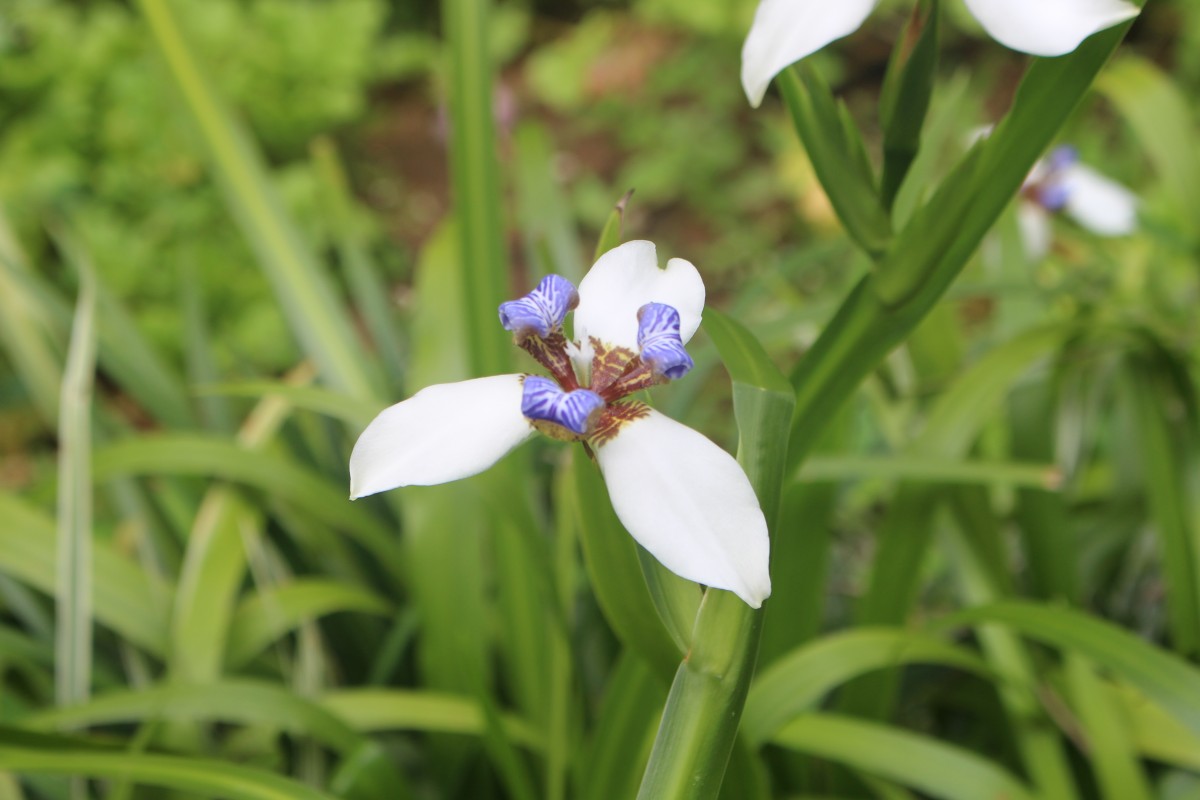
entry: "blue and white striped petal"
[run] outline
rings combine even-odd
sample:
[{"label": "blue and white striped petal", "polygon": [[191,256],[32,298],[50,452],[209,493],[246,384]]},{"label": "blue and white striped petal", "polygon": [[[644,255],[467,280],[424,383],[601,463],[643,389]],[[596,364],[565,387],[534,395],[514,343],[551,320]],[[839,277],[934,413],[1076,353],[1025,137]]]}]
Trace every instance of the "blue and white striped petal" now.
[{"label": "blue and white striped petal", "polygon": [[605,406],[605,401],[595,392],[585,389],[566,392],[554,381],[540,376],[530,375],[525,378],[521,406],[522,415],[532,420],[552,422],[580,435],[586,435],[594,413]]},{"label": "blue and white striped petal", "polygon": [[686,351],[680,335],[680,315],[676,309],[667,304],[652,302],[640,307],[637,316],[639,326],[637,335],[641,358],[654,372],[673,380],[683,377],[694,366],[694,362]]},{"label": "blue and white striped petal", "polygon": [[518,333],[531,330],[544,339],[561,326],[567,313],[577,305],[579,297],[575,286],[564,277],[552,274],[542,279],[533,291],[519,299],[502,303],[499,307],[499,316],[504,329]]},{"label": "blue and white striped petal", "polygon": [[637,316],[638,309],[650,302],[669,304],[679,312],[681,340],[686,344],[700,325],[705,297],[704,283],[694,265],[684,259],[674,258],[668,260],[665,269],[659,267],[655,245],[650,241],[634,240],[623,244],[603,254],[579,284],[580,303],[574,314],[575,335],[581,349],[576,362],[583,369],[588,369],[593,354],[589,343],[592,337],[607,345],[636,352],[639,325]]}]

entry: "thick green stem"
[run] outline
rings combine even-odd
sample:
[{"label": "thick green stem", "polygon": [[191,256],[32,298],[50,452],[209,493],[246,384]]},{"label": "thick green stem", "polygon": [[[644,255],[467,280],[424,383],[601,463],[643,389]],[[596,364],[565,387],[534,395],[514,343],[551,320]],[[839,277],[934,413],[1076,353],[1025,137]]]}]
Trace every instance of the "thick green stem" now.
[{"label": "thick green stem", "polygon": [[[715,798],[719,793],[756,663],[764,616],[727,591],[709,589],[704,596],[693,628],[690,651],[677,670],[639,795],[644,800]],[[771,531],[776,527],[786,450],[779,434],[792,414],[792,395],[785,380],[753,335],[738,323],[711,309],[704,323],[733,379],[734,409],[740,436],[738,459],[756,493]]]},{"label": "thick green stem", "polygon": [[646,773],[638,795],[639,800],[697,800],[718,795],[754,669],[762,626],[762,614],[752,609],[731,593],[712,589],[706,592],[697,617],[693,648],[678,669],[667,702]]}]

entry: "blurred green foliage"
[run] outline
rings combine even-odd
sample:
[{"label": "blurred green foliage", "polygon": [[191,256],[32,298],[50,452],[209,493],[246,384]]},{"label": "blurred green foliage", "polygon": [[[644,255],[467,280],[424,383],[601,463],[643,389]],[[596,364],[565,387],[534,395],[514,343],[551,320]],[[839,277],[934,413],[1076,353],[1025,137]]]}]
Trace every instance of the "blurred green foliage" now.
[{"label": "blurred green foliage", "polygon": [[[337,310],[318,323],[349,334],[375,397],[350,397],[317,380],[294,312],[268,278],[141,12],[118,0],[8,0],[0,12],[0,522],[0,797],[68,798],[72,756],[106,782],[97,794],[117,798],[167,796],[124,782],[131,773],[207,797],[215,775],[239,798],[322,791],[345,798],[623,797],[635,790],[666,693],[676,645],[663,639],[638,567],[599,583],[576,542],[616,529],[590,466],[539,440],[482,480],[344,503],[346,452],[371,412],[428,381],[461,378],[471,360],[460,300],[479,269],[459,257],[447,170],[449,60],[436,5],[406,0],[169,0],[206,76],[250,132],[271,184],[239,191],[283,197],[280,215],[312,256],[296,274]],[[1195,798],[1200,788],[1198,693],[1200,506],[1200,232],[1200,6],[1188,0],[1154,0],[1058,138],[1141,198],[1140,230],[1105,240],[1058,216],[1048,257],[1031,261],[1021,244],[1015,201],[917,332],[873,368],[795,474],[787,475],[760,661],[725,797],[983,797],[990,788],[1044,798]],[[518,294],[549,269],[579,278],[615,200],[634,188],[623,231],[697,263],[713,306],[746,326],[785,373],[794,372],[871,261],[845,233],[778,99],[751,113],[737,83],[738,54],[754,0],[635,0],[599,3],[499,2],[488,27],[509,272],[499,278]],[[90,259],[99,278],[93,704],[74,710],[54,707],[56,404],[81,266]],[[919,153],[895,200],[896,226],[908,222],[967,151],[972,132],[1003,117],[1027,60],[982,38],[960,2],[945,3],[941,63]],[[887,60],[912,4],[893,0],[863,30],[812,58],[878,156],[883,138],[876,109]],[[697,371],[655,397],[660,408],[735,450],[734,392],[756,392],[742,377],[731,391],[717,348],[701,334],[694,342]],[[83,746],[48,732],[100,732]]]},{"label": "blurred green foliage", "polygon": [[[297,357],[265,285],[238,237],[226,234],[230,224],[223,204],[206,177],[196,143],[141,20],[126,5],[115,2],[77,4],[18,0],[8,6],[0,28],[0,56],[5,66],[0,77],[0,123],[6,132],[0,144],[0,196],[22,240],[35,246],[46,241],[40,230],[46,219],[68,213],[85,240],[110,289],[131,306],[156,345],[180,357],[179,270],[192,270],[211,307],[220,311],[215,323],[222,332],[221,365],[278,370]],[[288,203],[316,247],[326,247],[330,236],[307,146],[315,137],[336,131],[365,115],[369,86],[413,67],[394,58],[383,30],[386,9],[382,1],[312,2],[215,0],[186,7],[188,30],[209,63],[221,91],[234,103],[279,168],[277,180]]]}]

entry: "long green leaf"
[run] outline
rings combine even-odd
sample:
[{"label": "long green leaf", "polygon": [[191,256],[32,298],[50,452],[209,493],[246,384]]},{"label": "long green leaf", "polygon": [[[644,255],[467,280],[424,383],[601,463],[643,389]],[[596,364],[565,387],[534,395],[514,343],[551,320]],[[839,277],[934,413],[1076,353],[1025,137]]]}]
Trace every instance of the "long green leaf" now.
[{"label": "long green leaf", "polygon": [[1128,725],[1118,701],[1107,688],[1091,662],[1085,657],[1073,653],[1066,656],[1066,675],[1070,699],[1079,719],[1088,743],[1088,754],[1104,797],[1108,800],[1150,800],[1152,793],[1146,777],[1141,768]]},{"label": "long green leaf", "polygon": [[871,774],[893,780],[933,797],[948,800],[1034,800],[1029,790],[1016,778],[984,757],[930,738],[884,725],[831,715],[811,714],[797,719],[772,738],[774,744],[836,761]]},{"label": "long green leaf", "polygon": [[[1066,800],[1080,795],[1067,759],[1062,740],[1048,723],[1039,691],[1040,679],[1036,663],[1024,645],[1012,631],[1000,626],[986,625],[979,628],[978,637],[988,663],[994,672],[1006,678],[997,689],[1013,730],[1014,738],[1030,780],[1041,795]],[[1012,591],[1004,565],[1006,558],[1001,529],[986,492],[976,487],[951,489],[952,508],[958,525],[950,544],[959,557],[956,571],[967,604],[976,605],[995,601]]]},{"label": "long green leaf", "polygon": [[[477,703],[465,697],[439,692],[390,689],[348,689],[325,694],[319,700],[320,704],[359,732],[402,730],[482,735],[485,729],[484,716]],[[508,716],[502,719],[508,738],[532,750],[539,751],[545,748],[545,741],[523,720]]]},{"label": "long green leaf", "polygon": [[94,275],[86,265],[81,271],[78,303],[61,387],[58,468],[56,604],[56,699],[61,706],[86,700],[91,686],[93,603],[93,505],[91,476],[92,410],[96,351],[96,291]]},{"label": "long green leaf", "polygon": [[[203,498],[189,533],[174,604],[172,622],[171,672],[175,678],[205,684],[218,678],[223,663],[231,615],[247,570],[248,552],[253,551],[263,528],[261,515],[242,500],[229,486],[219,484],[210,487]],[[258,452],[275,436],[290,412],[290,406],[278,396],[268,396],[257,404],[240,427],[236,439],[237,446],[246,452]],[[304,382],[311,377],[310,370],[302,368],[288,380]]]},{"label": "long green leaf", "polygon": [[752,744],[761,745],[793,719],[813,710],[825,695],[852,678],[874,670],[916,663],[935,664],[954,667],[983,677],[990,674],[986,665],[974,653],[935,637],[911,631],[863,627],[821,638],[782,657],[756,679],[746,702],[742,731]]},{"label": "long green leaf", "polygon": [[609,675],[605,693],[590,740],[579,763],[579,790],[582,800],[607,800],[634,796],[637,792],[638,780],[650,753],[654,732],[666,694],[665,683],[627,649],[618,659]]},{"label": "long green leaf", "polygon": [[[171,602],[172,588],[158,583],[130,560],[117,552],[107,541],[96,541],[93,546],[94,589],[93,612],[96,621],[120,634],[123,638],[155,655],[162,655],[166,650],[167,612]],[[57,551],[54,520],[15,496],[0,491],[0,518],[5,521],[0,527],[0,569],[9,575],[50,595],[55,592]]]},{"label": "long green leaf", "polygon": [[473,377],[503,372],[510,359],[506,335],[495,323],[496,309],[506,296],[507,276],[500,175],[497,158],[493,106],[493,68],[487,37],[492,0],[441,0],[442,19],[448,47],[451,166],[454,206],[463,276],[460,298],[469,344],[467,355]]},{"label": "long green leaf", "polygon": [[363,508],[346,503],[345,490],[289,460],[270,453],[253,451],[223,439],[200,434],[162,434],[112,443],[96,451],[94,467],[97,481],[120,475],[193,475],[219,478],[259,489],[281,498],[328,525],[353,535],[385,565],[398,574],[397,549],[391,533]]},{"label": "long green leaf", "polygon": [[113,779],[127,779],[137,783],[199,793],[228,800],[336,800],[332,796],[299,783],[264,771],[218,761],[197,758],[123,753],[99,753],[87,751],[54,751],[0,745],[0,769],[26,773],[40,773]]},{"label": "long green leaf", "polygon": [[1166,600],[1173,648],[1181,653],[1193,656],[1200,652],[1200,532],[1197,521],[1192,519],[1186,483],[1190,469],[1195,469],[1185,447],[1181,446],[1178,425],[1169,407],[1177,399],[1156,363],[1137,359],[1131,365],[1123,383],[1130,402],[1137,430],[1144,485],[1155,524],[1168,591]]},{"label": "long green leaf", "polygon": [[81,704],[38,712],[21,720],[22,725],[43,731],[83,729],[94,726],[160,720],[220,722],[239,725],[266,724],[294,734],[309,736],[339,751],[347,752],[360,745],[362,739],[354,730],[327,709],[289,690],[271,683],[247,680],[218,682],[202,685],[162,685],[108,693]]},{"label": "long green leaf", "polygon": [[885,252],[891,239],[891,223],[880,199],[875,179],[858,131],[843,115],[828,86],[812,66],[803,62],[794,68],[779,73],[778,82],[794,126],[804,145],[815,172],[848,234],[873,258]]},{"label": "long green leaf", "polygon": [[221,186],[234,218],[256,254],[295,335],[329,384],[360,400],[381,395],[363,368],[363,352],[329,279],[286,214],[255,145],[219,97],[188,44],[169,0],[139,0],[139,5],[167,65],[169,73],[201,135],[213,173]]},{"label": "long green leaf", "polygon": [[39,305],[20,278],[29,268],[2,207],[0,207],[0,338],[16,372],[45,424],[52,425],[57,423],[62,364],[53,347],[45,317],[49,315],[44,310],[39,314]]},{"label": "long green leaf", "polygon": [[883,151],[884,159],[880,189],[881,201],[886,208],[890,209],[902,183],[919,150],[926,115],[933,90],[938,52],[939,9],[937,0],[930,0],[915,7],[904,32],[895,45],[881,91],[880,114],[884,132]]},{"label": "long green leaf", "polygon": [[[353,303],[362,315],[387,376],[378,378],[381,384],[391,388],[400,386],[406,362],[398,334],[397,322],[389,292],[378,267],[374,262],[354,217],[354,204],[344,166],[331,139],[322,136],[312,144],[313,159],[324,188],[324,200],[332,218],[339,260],[345,272]],[[365,360],[368,369],[375,365]]]},{"label": "long green leaf", "polygon": [[294,629],[304,622],[330,613],[353,612],[387,615],[393,611],[389,603],[377,594],[360,586],[319,579],[299,579],[283,585],[259,591],[241,603],[233,615],[229,628],[226,663],[231,668],[243,666],[279,637]]},{"label": "long green leaf", "polygon": [[247,381],[235,383],[202,385],[195,390],[199,394],[215,394],[258,398],[273,395],[280,397],[295,407],[325,415],[343,421],[355,428],[364,428],[379,411],[378,403],[355,400],[337,392],[318,386],[292,385],[275,381]]},{"label": "long green leaf", "polygon": [[953,460],[916,454],[889,456],[815,456],[803,463],[797,478],[805,482],[840,481],[851,479],[875,479],[925,481],[943,484],[950,483],[991,484],[1046,490],[1057,488],[1061,475],[1059,468],[1051,463],[1025,463],[994,461]]},{"label": "long green leaf", "polygon": [[1175,655],[1160,649],[1116,626],[1081,612],[1062,608],[1048,607],[1026,602],[1008,601],[970,609],[951,615],[938,623],[938,627],[955,625],[995,622],[1013,627],[1024,634],[1060,649],[1076,651],[1088,657],[1099,666],[1120,676],[1163,707],[1169,713],[1194,732],[1200,732],[1200,670]]}]

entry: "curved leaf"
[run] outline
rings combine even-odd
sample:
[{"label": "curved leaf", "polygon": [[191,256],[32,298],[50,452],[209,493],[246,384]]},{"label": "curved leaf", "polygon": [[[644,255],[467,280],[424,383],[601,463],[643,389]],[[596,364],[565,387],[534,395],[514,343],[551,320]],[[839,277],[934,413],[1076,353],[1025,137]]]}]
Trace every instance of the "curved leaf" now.
[{"label": "curved leaf", "polygon": [[96,449],[94,467],[96,480],[100,481],[118,475],[194,475],[227,480],[246,485],[280,497],[328,525],[353,535],[384,564],[399,574],[396,558],[399,550],[392,534],[362,507],[353,505],[346,499],[347,488],[337,486],[314,472],[301,467],[291,460],[267,453],[249,450],[225,439],[201,434],[172,433],[124,440]]},{"label": "curved leaf", "polygon": [[1018,601],[1008,601],[970,609],[951,615],[938,623],[943,626],[997,622],[1014,627],[1022,633],[1057,648],[1077,651],[1095,661],[1097,665],[1121,676],[1194,732],[1200,732],[1200,670],[1173,654],[1163,650],[1112,624],[1078,611]]},{"label": "curved leaf", "polygon": [[331,613],[349,611],[386,615],[392,611],[390,604],[380,596],[359,586],[325,580],[297,580],[281,586],[261,591],[241,603],[232,619],[227,646],[227,664],[232,667],[244,665],[276,639],[308,620]]},{"label": "curved leaf", "polygon": [[40,730],[59,730],[120,723],[161,720],[208,721],[241,724],[269,724],[290,732],[309,736],[341,752],[347,752],[360,745],[362,738],[352,728],[327,709],[275,684],[256,681],[230,681],[201,685],[163,685],[105,694],[82,704],[40,711],[22,720],[22,725]]},{"label": "curved leaf", "polygon": [[[166,650],[167,612],[171,604],[173,588],[154,581],[135,564],[117,552],[106,541],[95,541],[93,554],[95,596],[93,611],[96,620],[120,634],[123,638],[155,655],[162,655]],[[56,556],[55,523],[49,516],[12,495],[0,491],[0,519],[5,521],[0,527],[0,570],[50,595],[54,593]]]},{"label": "curved leaf", "polygon": [[812,710],[828,692],[855,677],[874,670],[914,663],[929,663],[950,666],[983,675],[989,674],[982,660],[969,651],[930,635],[899,629],[877,628],[861,628],[825,637],[792,651],[775,662],[754,681],[747,699],[741,732],[753,744],[761,744],[776,733],[791,719]]},{"label": "curved leaf", "polygon": [[277,775],[225,762],[202,759],[155,755],[82,751],[46,751],[30,748],[3,746],[0,750],[0,769],[22,773],[42,773],[128,780],[138,783],[200,793],[204,795],[232,800],[337,800],[333,796]]},{"label": "curved leaf", "polygon": [[[361,733],[389,730],[415,730],[431,732],[483,735],[485,728],[484,716],[476,701],[451,694],[393,689],[352,689],[326,693],[319,701],[322,706]],[[505,716],[502,720],[507,734],[512,740],[534,750],[544,749],[544,743],[538,733],[522,720]]]},{"label": "curved leaf", "polygon": [[981,756],[934,739],[885,725],[832,715],[812,714],[796,719],[771,739],[774,744],[829,759],[874,775],[895,781],[918,790],[932,797],[948,800],[1034,800],[1027,788],[1012,775]]}]

